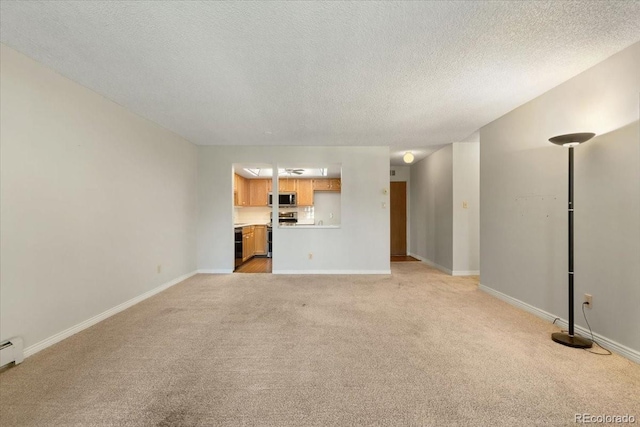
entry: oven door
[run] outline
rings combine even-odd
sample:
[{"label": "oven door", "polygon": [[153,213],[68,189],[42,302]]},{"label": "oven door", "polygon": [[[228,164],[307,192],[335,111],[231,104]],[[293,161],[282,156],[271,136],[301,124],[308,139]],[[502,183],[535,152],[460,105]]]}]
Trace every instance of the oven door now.
[{"label": "oven door", "polygon": [[242,229],[240,228],[234,230],[234,246],[235,268],[242,264],[243,254],[243,238]]}]

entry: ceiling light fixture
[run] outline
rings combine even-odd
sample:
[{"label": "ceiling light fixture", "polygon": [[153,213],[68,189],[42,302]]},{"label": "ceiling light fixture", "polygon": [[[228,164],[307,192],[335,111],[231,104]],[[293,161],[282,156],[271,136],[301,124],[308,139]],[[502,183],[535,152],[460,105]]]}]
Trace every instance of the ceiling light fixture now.
[{"label": "ceiling light fixture", "polygon": [[413,162],[415,158],[412,152],[406,152],[403,157],[403,161],[408,164],[409,164]]}]

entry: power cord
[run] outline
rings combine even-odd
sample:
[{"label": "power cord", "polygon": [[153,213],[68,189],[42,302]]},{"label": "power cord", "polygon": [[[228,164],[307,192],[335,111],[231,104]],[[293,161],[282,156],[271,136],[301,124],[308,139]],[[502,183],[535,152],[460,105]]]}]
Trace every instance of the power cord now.
[{"label": "power cord", "polygon": [[[595,352],[587,349],[582,349],[593,354],[598,355],[608,356],[612,354],[612,352],[602,346],[594,340],[593,333],[587,318],[584,310],[584,306],[590,304],[587,302],[583,302],[582,305],[582,310],[585,321],[587,323],[590,333],[591,337],[591,341],[604,351],[606,351],[606,353]],[[557,316],[552,323],[554,326],[558,320],[560,320],[561,319]],[[569,332],[566,330],[561,330],[561,332]]]},{"label": "power cord", "polygon": [[[584,350],[588,352],[596,355],[600,355],[607,356],[612,355],[611,351],[607,349],[602,347],[599,343],[596,342],[593,336],[593,333],[589,323],[584,309],[585,305],[589,305],[589,303],[587,302],[583,302],[582,305],[582,310],[585,321],[587,323],[590,333],[591,337],[591,341],[604,351],[606,351],[606,353],[595,352],[585,348]],[[555,319],[554,322],[555,324]]]}]

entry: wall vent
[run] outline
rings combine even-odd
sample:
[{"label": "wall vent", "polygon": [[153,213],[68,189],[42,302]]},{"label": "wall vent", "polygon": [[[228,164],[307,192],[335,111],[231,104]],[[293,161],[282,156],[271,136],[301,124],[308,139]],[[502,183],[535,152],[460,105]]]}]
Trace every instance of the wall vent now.
[{"label": "wall vent", "polygon": [[8,364],[14,362],[16,365],[22,362],[24,358],[23,347],[23,342],[22,338],[18,337],[14,337],[7,341],[0,344],[0,368]]}]

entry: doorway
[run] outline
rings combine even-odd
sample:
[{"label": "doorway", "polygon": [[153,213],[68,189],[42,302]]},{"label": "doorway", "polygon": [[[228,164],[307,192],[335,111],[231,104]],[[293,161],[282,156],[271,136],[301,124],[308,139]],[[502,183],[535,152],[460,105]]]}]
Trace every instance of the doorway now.
[{"label": "doorway", "polygon": [[234,272],[241,273],[272,273],[271,246],[272,227],[271,222],[272,208],[268,200],[272,189],[272,166],[268,164],[252,163],[234,163],[232,167],[233,175],[233,213],[234,239]]},{"label": "doorway", "polygon": [[390,254],[393,256],[402,256],[407,255],[407,236],[406,232],[407,226],[407,214],[406,191],[406,181],[390,182]]}]

